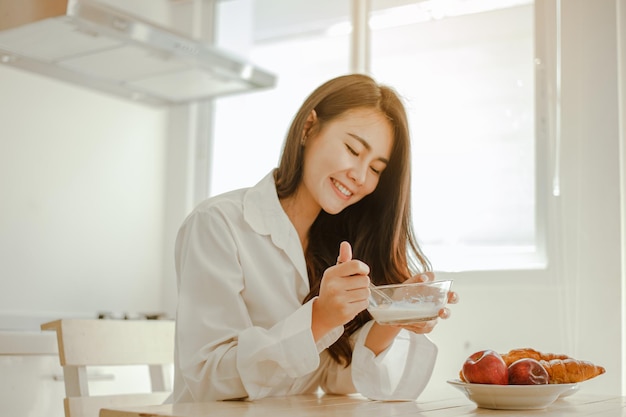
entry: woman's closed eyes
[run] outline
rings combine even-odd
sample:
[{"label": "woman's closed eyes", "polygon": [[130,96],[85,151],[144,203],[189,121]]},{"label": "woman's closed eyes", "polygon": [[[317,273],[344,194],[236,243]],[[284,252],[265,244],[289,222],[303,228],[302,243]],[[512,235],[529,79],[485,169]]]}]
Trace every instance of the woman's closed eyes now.
[{"label": "woman's closed eyes", "polygon": [[[360,152],[353,148],[350,144],[346,143],[345,145],[347,150],[353,155],[353,156],[358,157],[360,156]],[[384,167],[382,168],[377,168],[373,166],[370,166],[370,169],[374,174],[379,175],[381,174]]]}]

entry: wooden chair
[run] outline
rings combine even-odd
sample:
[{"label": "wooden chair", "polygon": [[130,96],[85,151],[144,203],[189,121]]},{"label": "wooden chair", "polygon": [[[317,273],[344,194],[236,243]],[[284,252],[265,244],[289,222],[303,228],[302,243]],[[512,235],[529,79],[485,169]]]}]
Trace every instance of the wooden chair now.
[{"label": "wooden chair", "polygon": [[[66,396],[64,403],[65,417],[98,417],[100,408],[107,407],[159,404],[166,400],[171,392],[171,367],[174,357],[174,322],[169,320],[93,320],[63,319],[40,325],[42,330],[56,330],[60,363],[63,369]],[[87,377],[87,367],[99,366],[141,365],[146,364],[149,368],[151,392],[132,394],[100,395],[90,395]]]}]

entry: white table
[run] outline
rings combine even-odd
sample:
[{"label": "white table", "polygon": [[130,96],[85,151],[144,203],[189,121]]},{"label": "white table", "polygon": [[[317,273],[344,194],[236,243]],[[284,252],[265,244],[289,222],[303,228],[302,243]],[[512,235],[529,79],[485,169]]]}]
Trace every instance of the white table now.
[{"label": "white table", "polygon": [[596,417],[626,417],[626,397],[587,395],[578,393],[569,397],[558,400],[546,409],[528,411],[508,410],[494,410],[479,408],[473,403],[461,396],[439,401],[393,402],[371,401],[360,396],[318,395],[307,395],[267,398],[255,401],[229,401],[169,404],[118,409],[102,409],[99,417],[265,417],[385,417],[401,416],[446,417],[488,415],[493,416],[509,416],[522,417],[535,415],[546,417],[558,416],[575,417],[592,415]]}]

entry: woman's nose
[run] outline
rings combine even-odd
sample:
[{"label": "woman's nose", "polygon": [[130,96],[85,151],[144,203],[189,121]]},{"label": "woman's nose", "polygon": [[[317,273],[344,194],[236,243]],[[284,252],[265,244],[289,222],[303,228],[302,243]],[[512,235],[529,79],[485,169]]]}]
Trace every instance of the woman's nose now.
[{"label": "woman's nose", "polygon": [[349,171],[348,175],[351,180],[353,180],[356,185],[360,186],[364,184],[366,179],[367,171],[367,167],[363,164],[355,164]]}]

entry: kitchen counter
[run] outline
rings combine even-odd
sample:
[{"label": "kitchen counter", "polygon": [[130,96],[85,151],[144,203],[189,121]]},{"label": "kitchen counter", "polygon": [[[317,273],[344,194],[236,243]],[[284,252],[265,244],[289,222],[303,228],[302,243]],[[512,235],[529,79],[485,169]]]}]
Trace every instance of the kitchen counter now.
[{"label": "kitchen counter", "polygon": [[22,312],[5,312],[0,314],[0,356],[30,356],[35,355],[54,356],[58,356],[58,350],[55,332],[43,331],[40,329],[40,325],[45,322],[54,320],[60,316],[65,316],[65,314],[56,312],[44,313],[32,312],[34,313]]},{"label": "kitchen counter", "polygon": [[13,356],[20,355],[49,355],[58,356],[58,350],[56,336],[54,332],[46,332],[30,330],[25,331],[9,330],[0,330],[0,355],[8,355]]}]

